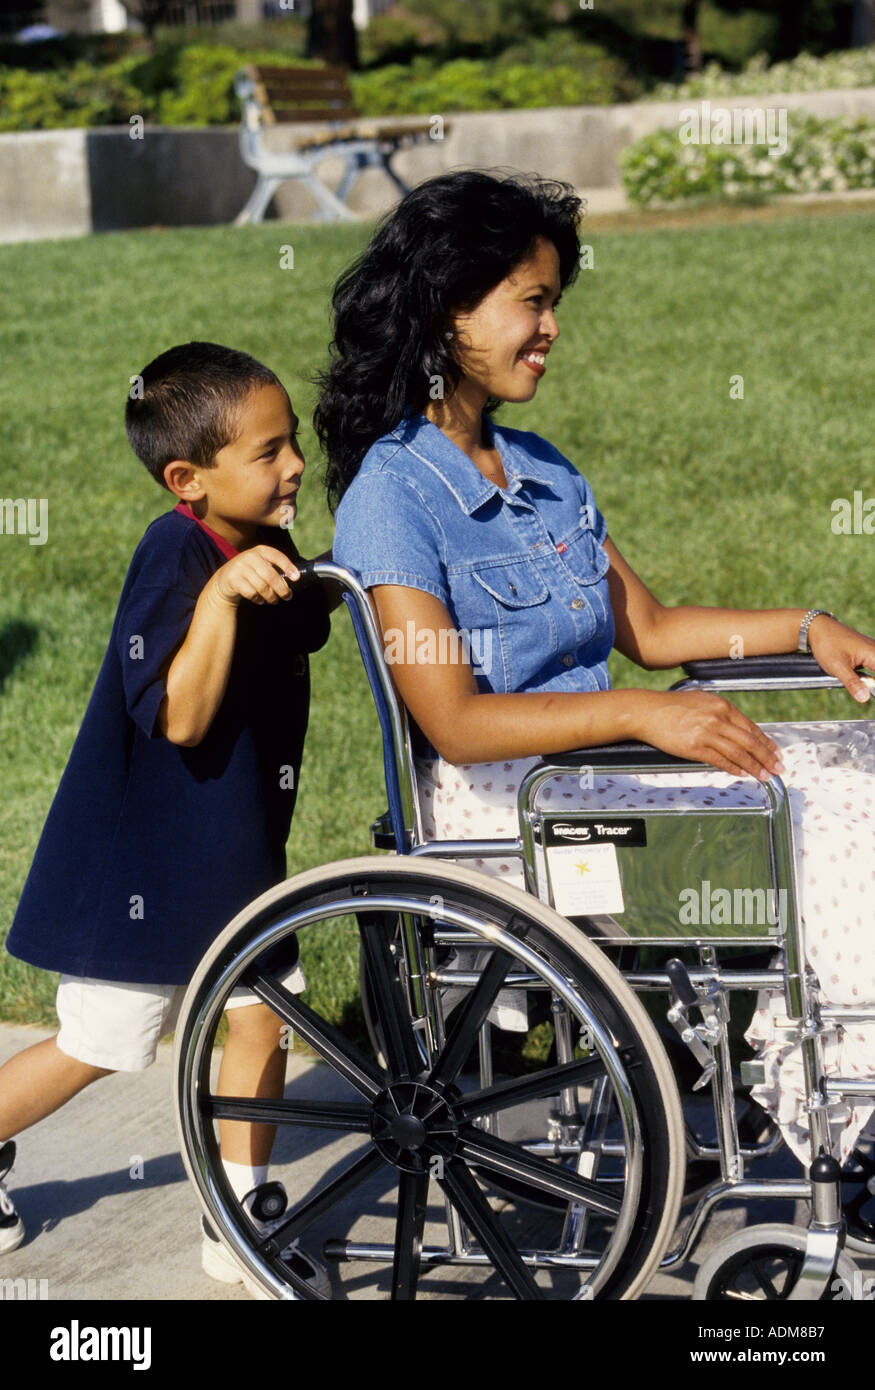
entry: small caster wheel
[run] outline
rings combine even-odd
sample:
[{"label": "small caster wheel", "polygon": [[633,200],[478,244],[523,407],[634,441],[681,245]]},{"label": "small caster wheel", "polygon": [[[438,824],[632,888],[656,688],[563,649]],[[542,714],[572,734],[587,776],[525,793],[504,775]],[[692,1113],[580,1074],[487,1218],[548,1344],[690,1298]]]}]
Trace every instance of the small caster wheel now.
[{"label": "small caster wheel", "polygon": [[[781,1301],[789,1298],[802,1267],[808,1233],[801,1227],[778,1225],[763,1225],[744,1229],[722,1243],[701,1265],[694,1281],[692,1299],[698,1301]],[[830,1301],[840,1291],[832,1286],[840,1280],[842,1297],[859,1298],[862,1285],[857,1265],[845,1253],[839,1253],[834,1275],[827,1285],[820,1301]]]},{"label": "small caster wheel", "polygon": [[841,1173],[842,1206],[847,1228],[846,1245],[848,1249],[875,1258],[875,1138],[861,1137]]}]

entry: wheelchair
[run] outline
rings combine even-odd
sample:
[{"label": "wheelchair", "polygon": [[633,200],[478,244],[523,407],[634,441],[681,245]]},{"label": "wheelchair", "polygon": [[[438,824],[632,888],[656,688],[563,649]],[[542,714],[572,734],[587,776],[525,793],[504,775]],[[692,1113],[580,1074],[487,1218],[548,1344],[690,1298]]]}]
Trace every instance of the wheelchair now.
[{"label": "wheelchair", "polygon": [[[509,840],[425,839],[417,796],[411,728],[393,688],[368,596],[351,572],[318,562],[304,576],[332,578],[342,586],[380,720],[388,809],[371,829],[376,853],[304,872],[266,892],[232,920],[205,956],[188,990],[175,1037],[175,1108],[181,1151],[204,1212],[223,1242],[269,1298],[318,1300],[326,1295],[293,1271],[287,1249],[300,1238],[331,1267],[331,1298],[635,1300],[657,1272],[685,1264],[715,1209],[729,1200],[783,1199],[810,1204],[809,1225],[750,1225],[720,1245],[698,1270],[692,1297],[704,1300],[815,1300],[862,1296],[862,1276],[847,1250],[875,1254],[875,1226],[864,1217],[875,1165],[862,1144],[855,1175],[841,1170],[830,1149],[828,1112],[845,1098],[875,1096],[875,1077],[824,1076],[823,1035],[838,1024],[875,1017],[875,1010],[828,1007],[804,958],[795,887],[793,832],[786,789],[776,776],[761,784],[756,807],[538,810],[538,791],[553,779],[586,766],[595,776],[708,770],[640,743],[613,744],[546,757],[525,776],[518,792],[519,835]],[[763,1078],[757,1060],[734,1064],[730,1000],[762,989],[783,1000],[782,1036],[801,1043],[812,1151],[805,1177],[753,1177],[748,1169],[781,1148],[781,1132],[744,1090]],[[214,1091],[216,1036],[226,999],[238,984],[249,987],[320,1061],[284,1100],[219,1096]],[[290,1194],[257,1222],[233,1195],[221,1165],[217,1125],[222,1119],[271,1124],[301,1152],[284,1178]],[[689,663],[673,689],[780,690],[840,687],[810,656],[794,655]],[[595,837],[614,844],[624,910],[565,916],[554,906],[562,858]],[[784,908],[756,923],[680,923],[678,889],[702,881],[722,883],[744,894],[768,884]],[[337,1016],[324,960],[326,941],[359,955],[360,1000]],[[523,990],[532,1012],[525,1034],[495,1028],[496,1001]],[[522,865],[525,891],[457,861],[514,856]],[[308,990],[289,993],[274,962],[294,937],[299,943]],[[689,1117],[697,1093],[711,1093],[707,1122]],[[852,733],[860,723],[804,726]]]}]

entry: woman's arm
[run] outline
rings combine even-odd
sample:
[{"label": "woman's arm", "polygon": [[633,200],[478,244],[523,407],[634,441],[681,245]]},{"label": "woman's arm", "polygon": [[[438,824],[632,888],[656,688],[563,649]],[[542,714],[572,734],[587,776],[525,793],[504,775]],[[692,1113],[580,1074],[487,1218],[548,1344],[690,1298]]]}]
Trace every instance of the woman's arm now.
[{"label": "woman's arm", "polygon": [[[421,729],[441,755],[451,763],[479,762],[539,755],[636,738],[691,760],[706,762],[729,772],[764,777],[781,768],[776,744],[722,696],[700,692],[667,693],[641,690],[622,690],[586,693],[552,692],[480,693],[470,663],[453,659],[420,664],[415,660],[422,633],[433,633],[432,651],[459,654],[459,644],[451,639],[456,630],[444,603],[426,592],[397,585],[379,585],[371,590],[387,650],[390,671],[400,697]],[[391,632],[409,633],[409,622],[418,640],[395,661],[395,644],[386,640]]]},{"label": "woman's arm", "polygon": [[645,669],[669,669],[689,660],[740,655],[754,655],[795,651],[805,609],[748,610],[726,609],[687,605],[672,607],[663,606],[631,568],[612,541],[607,536],[603,544],[611,565],[607,578],[616,631],[615,647]]},{"label": "woman's arm", "polygon": [[[612,564],[607,577],[616,630],[615,647],[645,669],[669,669],[686,661],[795,652],[805,609],[739,610],[686,605],[671,608],[662,605],[629,566],[611,540],[606,537],[604,545]],[[875,665],[875,641],[828,616],[818,616],[809,627],[809,647],[824,670],[838,677],[855,698],[865,703],[870,693],[854,673],[854,667]]]}]

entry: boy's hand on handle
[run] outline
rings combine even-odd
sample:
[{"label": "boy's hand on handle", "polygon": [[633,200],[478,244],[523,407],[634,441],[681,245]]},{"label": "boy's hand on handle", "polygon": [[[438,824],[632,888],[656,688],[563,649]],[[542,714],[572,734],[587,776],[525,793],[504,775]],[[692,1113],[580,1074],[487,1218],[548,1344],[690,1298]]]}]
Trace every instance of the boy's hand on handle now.
[{"label": "boy's hand on handle", "polygon": [[218,600],[236,607],[242,598],[257,604],[274,603],[292,598],[292,584],[300,578],[300,571],[289,557],[279,550],[267,545],[262,544],[244,550],[220,568],[209,581]]},{"label": "boy's hand on handle", "polygon": [[862,704],[870,699],[871,692],[856,673],[857,666],[875,670],[875,639],[868,637],[825,614],[821,614],[813,619],[809,629],[808,640],[811,653],[823,670],[839,679],[852,696]]},{"label": "boy's hand on handle", "polygon": [[644,692],[638,735],[642,740],[672,754],[694,761],[705,763],[735,775],[751,775],[765,781],[771,774],[784,772],[778,745],[729,701],[717,694],[702,691],[652,692]]}]

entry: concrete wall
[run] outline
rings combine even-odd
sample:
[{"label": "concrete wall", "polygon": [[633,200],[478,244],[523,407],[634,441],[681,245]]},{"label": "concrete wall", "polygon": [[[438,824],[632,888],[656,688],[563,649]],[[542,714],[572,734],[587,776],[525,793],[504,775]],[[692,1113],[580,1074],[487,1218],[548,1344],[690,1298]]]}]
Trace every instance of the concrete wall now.
[{"label": "concrete wall", "polygon": [[[240,161],[235,129],[169,129],[146,126],[143,139],[132,139],[129,128],[0,134],[0,241],[57,237],[151,225],[205,225],[232,221],[250,193],[255,175]],[[447,116],[444,137],[401,152],[395,160],[398,171],[410,184],[455,167],[505,167],[565,179],[583,192],[619,186],[618,152],[644,134],[661,127],[678,128],[680,111],[696,103],[682,102],[472,113]],[[713,100],[712,107],[784,107],[798,109],[824,116],[867,114],[875,119],[874,88]],[[379,170],[367,170],[351,193],[349,206],[362,215],[377,216],[395,203],[395,187]],[[310,220],[315,208],[305,189],[287,183],[274,199],[278,216],[288,220]],[[285,126],[270,131],[271,146],[279,149],[313,127]],[[332,185],[341,173],[338,160],[325,160],[319,172]],[[397,124],[396,117],[366,125]]]}]

